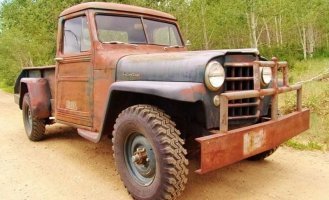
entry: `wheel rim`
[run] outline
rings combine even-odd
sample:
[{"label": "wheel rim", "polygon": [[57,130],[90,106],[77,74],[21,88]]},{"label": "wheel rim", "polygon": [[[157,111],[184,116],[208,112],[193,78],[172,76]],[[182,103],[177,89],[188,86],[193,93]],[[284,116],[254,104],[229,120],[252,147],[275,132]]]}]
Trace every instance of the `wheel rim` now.
[{"label": "wheel rim", "polygon": [[25,107],[24,118],[25,118],[24,122],[28,135],[31,131],[32,127],[32,114],[29,106],[28,105]]},{"label": "wheel rim", "polygon": [[132,177],[142,186],[146,186],[150,185],[153,181],[155,177],[156,171],[156,162],[154,153],[151,145],[145,136],[139,133],[134,133],[129,135],[125,144],[124,151],[126,164],[129,172]]}]

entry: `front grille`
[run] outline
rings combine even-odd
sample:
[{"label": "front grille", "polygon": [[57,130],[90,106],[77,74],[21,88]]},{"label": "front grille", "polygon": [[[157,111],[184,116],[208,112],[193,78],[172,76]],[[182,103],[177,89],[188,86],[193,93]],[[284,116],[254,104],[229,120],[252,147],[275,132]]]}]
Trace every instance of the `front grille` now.
[{"label": "front grille", "polygon": [[[232,92],[246,90],[254,90],[253,64],[252,62],[226,62],[224,65],[226,69],[225,92]],[[259,102],[258,98],[249,98],[245,99],[233,100],[229,101],[228,119],[232,121],[233,120],[240,120],[255,119],[258,117],[257,113]]]}]

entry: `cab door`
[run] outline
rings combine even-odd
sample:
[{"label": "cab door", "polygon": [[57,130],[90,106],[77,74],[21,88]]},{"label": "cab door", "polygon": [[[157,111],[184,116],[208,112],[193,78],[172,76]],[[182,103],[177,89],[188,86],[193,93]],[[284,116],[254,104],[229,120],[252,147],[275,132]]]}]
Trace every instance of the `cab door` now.
[{"label": "cab door", "polygon": [[61,22],[59,26],[61,26],[60,41],[56,60],[57,62],[56,74],[57,78],[56,93],[56,120],[60,122],[76,126],[77,127],[92,127],[93,119],[92,120],[93,106],[93,67],[91,45],[90,34],[88,22],[88,18],[83,14],[78,16],[66,19]]}]

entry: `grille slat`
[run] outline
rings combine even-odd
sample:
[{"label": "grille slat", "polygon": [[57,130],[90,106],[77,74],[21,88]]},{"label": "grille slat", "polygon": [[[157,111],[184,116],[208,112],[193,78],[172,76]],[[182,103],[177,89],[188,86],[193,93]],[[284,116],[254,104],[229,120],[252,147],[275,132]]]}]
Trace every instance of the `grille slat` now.
[{"label": "grille slat", "polygon": [[[245,90],[254,90],[253,64],[252,62],[227,62],[223,64],[226,67],[225,92],[235,92]],[[228,119],[231,120],[252,119],[256,119],[258,117],[257,113],[259,102],[258,98],[249,98],[243,99],[233,100],[229,101],[229,106]]]},{"label": "grille slat", "polygon": [[234,116],[228,117],[229,120],[233,120],[244,119],[253,119],[258,118],[258,115],[245,115],[243,116]]},{"label": "grille slat", "polygon": [[229,107],[245,107],[254,106],[258,106],[259,103],[257,102],[250,103],[248,102],[242,102],[244,103],[236,104],[238,103],[234,104],[228,104]]},{"label": "grille slat", "polygon": [[236,67],[246,67],[250,68],[248,67],[253,66],[253,62],[227,62],[223,64],[225,65],[223,66]]}]

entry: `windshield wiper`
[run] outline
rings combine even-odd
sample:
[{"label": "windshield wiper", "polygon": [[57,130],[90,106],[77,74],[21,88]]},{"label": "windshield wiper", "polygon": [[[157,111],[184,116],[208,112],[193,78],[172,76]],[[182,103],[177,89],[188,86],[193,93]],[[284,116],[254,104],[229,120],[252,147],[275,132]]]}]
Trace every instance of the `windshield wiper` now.
[{"label": "windshield wiper", "polygon": [[110,41],[108,42],[104,42],[102,43],[109,44],[121,44],[128,45],[136,47],[138,47],[138,45],[124,42],[120,41]]},{"label": "windshield wiper", "polygon": [[170,45],[172,46],[168,46],[164,47],[165,50],[171,48],[183,48],[183,46],[175,45]]}]

